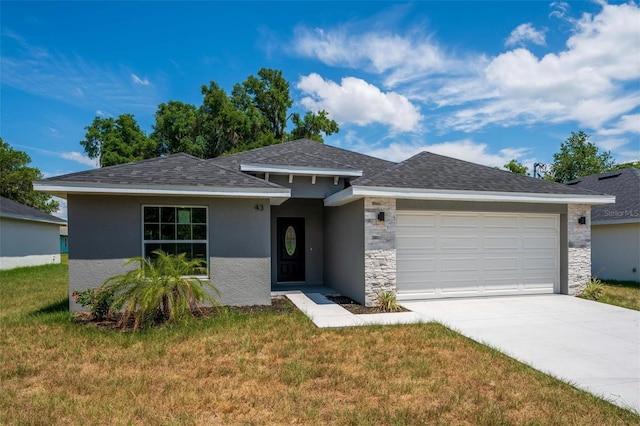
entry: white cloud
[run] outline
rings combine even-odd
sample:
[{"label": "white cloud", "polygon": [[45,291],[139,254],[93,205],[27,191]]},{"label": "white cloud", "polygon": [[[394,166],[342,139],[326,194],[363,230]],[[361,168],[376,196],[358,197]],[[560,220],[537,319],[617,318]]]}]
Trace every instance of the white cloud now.
[{"label": "white cloud", "polygon": [[59,207],[57,211],[52,214],[55,216],[61,218],[65,220],[68,220],[68,213],[67,200],[54,196],[52,198],[59,203]]},{"label": "white cloud", "polygon": [[58,129],[51,127],[46,127],[47,130],[50,135],[55,138],[62,138],[62,135]]},{"label": "white cloud", "polygon": [[429,36],[418,30],[409,31],[407,35],[401,35],[389,32],[374,32],[369,30],[363,33],[351,34],[349,25],[331,30],[298,28],[295,35],[294,50],[301,55],[315,58],[328,65],[359,69],[363,68],[375,74],[385,74],[384,83],[387,87],[393,87],[401,83],[421,80],[426,76],[447,73],[453,75],[466,74],[468,69],[474,67],[474,63],[482,60],[481,56],[475,57],[457,58],[448,54]]},{"label": "white cloud", "polygon": [[574,121],[584,127],[597,130],[605,126],[610,121],[636,108],[640,103],[637,92],[626,90],[624,84],[640,80],[640,67],[630,57],[640,50],[640,11],[637,5],[631,3],[618,5],[603,4],[601,13],[594,16],[587,14],[575,22],[574,34],[567,40],[567,49],[558,53],[550,53],[539,59],[530,51],[521,48],[506,52],[494,58],[486,68],[483,78],[497,93],[496,97],[463,110],[445,118],[441,124],[460,130],[473,131],[489,124],[512,125],[518,123],[552,122],[556,123]]},{"label": "white cloud", "polygon": [[361,79],[350,77],[343,78],[340,84],[324,79],[316,73],[301,78],[296,87],[306,94],[301,101],[302,105],[311,110],[327,110],[330,114],[331,118],[341,123],[354,123],[362,126],[377,123],[388,126],[395,131],[416,131],[423,117],[415,106],[404,96],[394,92],[383,92],[375,86]]},{"label": "white cloud", "polygon": [[161,98],[155,89],[151,89],[144,84],[153,87],[147,79],[141,79],[133,74],[127,66],[122,64],[108,65],[90,62],[77,55],[56,51],[50,51],[43,47],[31,45],[22,37],[3,30],[2,35],[2,44],[12,48],[4,48],[0,58],[0,71],[2,75],[2,83],[21,91],[45,98],[52,99],[93,110],[98,106],[102,109],[117,111],[154,111]]},{"label": "white cloud", "polygon": [[617,138],[610,138],[594,141],[596,145],[606,151],[611,151],[616,150],[621,147],[627,144],[629,142],[625,139]]},{"label": "white cloud", "polygon": [[90,166],[96,169],[99,165],[98,159],[91,159],[85,155],[78,152],[73,151],[71,152],[65,152],[59,153],[59,157],[65,159],[73,161],[81,164]]},{"label": "white cloud", "polygon": [[526,23],[520,25],[513,30],[510,35],[505,42],[505,45],[509,47],[523,45],[529,42],[542,46],[546,45],[546,41],[544,31],[536,30],[531,23]]},{"label": "white cloud", "polygon": [[[622,130],[610,124],[640,106],[637,88],[640,72],[636,58],[640,48],[640,11],[636,3],[610,4],[598,2],[601,9],[598,13],[582,15],[579,19],[571,18],[569,4],[562,2],[552,3],[551,16],[559,18],[571,28],[565,47],[540,56],[522,47],[508,50],[494,57],[446,48],[423,30],[408,28],[402,33],[381,29],[392,27],[381,22],[367,23],[350,22],[340,27],[313,30],[305,28],[297,29],[293,43],[296,52],[304,56],[315,58],[330,66],[354,68],[375,74],[386,87],[394,87],[394,93],[412,101],[424,103],[431,108],[429,124],[441,129],[471,132],[491,125],[506,126],[571,123],[595,132],[605,129],[615,132]],[[517,46],[527,41],[544,47],[546,31],[524,23],[514,30],[508,38],[508,45]]]},{"label": "white cloud", "polygon": [[604,135],[618,135],[627,133],[640,134],[640,114],[630,114],[621,116],[618,122],[612,127],[605,129],[600,129],[597,134]]},{"label": "white cloud", "polygon": [[136,84],[145,86],[149,86],[150,84],[149,80],[147,78],[143,79],[142,79],[138,76],[136,74],[132,73],[131,76],[132,82]]}]

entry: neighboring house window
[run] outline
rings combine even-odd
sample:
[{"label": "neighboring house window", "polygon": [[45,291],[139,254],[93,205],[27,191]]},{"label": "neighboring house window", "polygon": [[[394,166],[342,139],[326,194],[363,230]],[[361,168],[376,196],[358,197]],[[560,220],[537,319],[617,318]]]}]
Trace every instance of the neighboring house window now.
[{"label": "neighboring house window", "polygon": [[201,259],[206,262],[208,258],[207,220],[208,216],[207,207],[159,206],[143,206],[143,256],[147,258],[153,258],[152,252],[159,249],[169,254],[175,254],[186,253],[187,259]]}]

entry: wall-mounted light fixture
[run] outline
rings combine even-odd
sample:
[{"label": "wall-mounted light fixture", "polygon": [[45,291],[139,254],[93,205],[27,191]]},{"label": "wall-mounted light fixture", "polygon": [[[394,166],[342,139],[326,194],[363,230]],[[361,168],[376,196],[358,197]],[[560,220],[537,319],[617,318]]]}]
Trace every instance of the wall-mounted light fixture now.
[{"label": "wall-mounted light fixture", "polygon": [[255,209],[259,211],[263,211],[264,209],[264,208],[263,204],[256,204],[255,207]]},{"label": "wall-mounted light fixture", "polygon": [[579,216],[578,223],[583,225],[586,224],[586,218],[585,216],[581,216],[580,218]]},{"label": "wall-mounted light fixture", "polygon": [[383,212],[379,212],[377,216],[377,220],[382,222],[385,221],[385,213]]}]

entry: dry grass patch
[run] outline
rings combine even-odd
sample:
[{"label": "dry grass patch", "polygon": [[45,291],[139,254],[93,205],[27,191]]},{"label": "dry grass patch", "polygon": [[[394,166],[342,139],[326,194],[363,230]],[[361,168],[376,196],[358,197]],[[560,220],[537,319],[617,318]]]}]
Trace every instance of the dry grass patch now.
[{"label": "dry grass patch", "polygon": [[[40,295],[41,299],[16,296],[28,304],[10,309],[4,294],[16,291],[0,272],[0,311],[9,310],[8,325],[0,328],[0,383],[0,424],[341,424],[348,425],[389,424],[599,424],[638,424],[639,417],[527,367],[436,324],[366,327],[342,329],[318,329],[297,310],[274,312],[267,310],[249,313],[231,311],[181,327],[166,327],[135,333],[99,330],[72,322],[68,312],[51,310],[31,315],[67,295],[65,287],[50,279],[27,285],[23,292]],[[53,267],[43,274],[64,274]],[[37,288],[50,286],[47,293]]]},{"label": "dry grass patch", "polygon": [[597,301],[636,310],[640,310],[640,283],[628,281],[613,281],[609,280],[604,282],[604,293]]}]

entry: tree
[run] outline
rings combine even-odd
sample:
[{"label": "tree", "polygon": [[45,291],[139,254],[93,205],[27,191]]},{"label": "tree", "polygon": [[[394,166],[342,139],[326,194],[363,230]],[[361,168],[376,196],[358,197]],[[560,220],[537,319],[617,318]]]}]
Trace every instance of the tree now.
[{"label": "tree", "polygon": [[159,154],[157,145],[152,139],[148,138],[140,128],[133,115],[129,114],[122,114],[117,119],[96,117],[91,125],[86,127],[87,132],[84,140],[80,142],[91,159],[99,158],[99,166],[103,167],[157,157]]},{"label": "tree", "polygon": [[594,143],[588,141],[590,136],[582,131],[576,133],[571,131],[571,136],[562,143],[559,152],[553,155],[554,160],[549,178],[554,181],[564,183],[580,177],[607,172],[615,167],[615,163],[610,152],[600,152]]},{"label": "tree", "polygon": [[505,169],[518,174],[526,175],[528,171],[528,167],[522,164],[513,158],[509,163],[505,164],[504,167]]},{"label": "tree", "polygon": [[316,113],[318,114],[308,111],[302,119],[298,113],[292,114],[292,120],[295,126],[296,126],[291,133],[291,140],[306,138],[320,142],[324,141],[321,134],[329,135],[338,132],[339,128],[336,122],[328,118],[328,113],[323,110]]},{"label": "tree", "polygon": [[195,105],[187,104],[177,101],[168,101],[170,102],[160,104],[155,114],[155,122],[150,138],[155,141],[157,149],[157,154],[163,155],[181,152],[185,152],[198,157],[204,157],[206,150],[205,142],[201,135],[202,120],[199,109]]},{"label": "tree", "polygon": [[631,162],[630,162],[618,164],[612,169],[619,170],[629,168],[640,168],[640,161],[633,161]]},{"label": "tree", "polygon": [[59,207],[59,203],[51,199],[51,196],[44,193],[38,192],[33,189],[33,181],[42,179],[43,175],[39,169],[27,166],[31,162],[31,158],[24,152],[14,149],[0,137],[0,195],[4,197],[34,208],[49,214],[57,211]]},{"label": "tree", "polygon": [[[338,124],[329,118],[327,111],[307,112],[303,117],[298,113],[288,113],[293,102],[290,96],[289,84],[278,70],[261,68],[256,76],[251,75],[244,82],[235,84],[230,96],[214,81],[201,87],[203,98],[202,105],[198,107],[178,101],[171,101],[160,104],[154,116],[155,122],[148,138],[140,129],[132,115],[124,114],[115,119],[96,117],[91,125],[86,127],[87,133],[81,143],[90,158],[99,158],[101,167],[181,152],[187,153],[201,158],[212,158],[224,154],[238,152],[301,138],[323,142],[323,136],[339,132]],[[286,131],[291,118],[294,127],[290,134]]]}]

